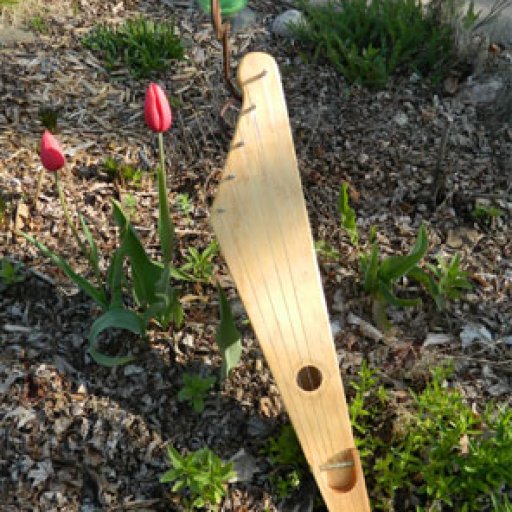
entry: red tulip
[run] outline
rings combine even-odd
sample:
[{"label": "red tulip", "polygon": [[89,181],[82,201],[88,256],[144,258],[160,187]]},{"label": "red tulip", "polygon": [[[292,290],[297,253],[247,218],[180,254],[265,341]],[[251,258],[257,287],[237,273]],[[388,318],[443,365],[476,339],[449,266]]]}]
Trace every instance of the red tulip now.
[{"label": "red tulip", "polygon": [[146,92],[144,110],[146,123],[151,130],[155,132],[162,132],[166,131],[170,128],[172,121],[172,113],[166,95],[160,86],[154,83],[151,83]]},{"label": "red tulip", "polygon": [[47,130],[45,130],[41,140],[40,151],[40,158],[45,169],[54,172],[62,168],[65,164],[65,159],[64,154],[56,138]]}]

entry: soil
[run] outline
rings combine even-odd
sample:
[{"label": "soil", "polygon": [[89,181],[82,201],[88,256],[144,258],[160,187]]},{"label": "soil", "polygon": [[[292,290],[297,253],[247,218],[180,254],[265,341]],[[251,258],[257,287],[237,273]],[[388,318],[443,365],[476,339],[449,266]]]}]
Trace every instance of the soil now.
[{"label": "soil", "polygon": [[[79,211],[87,218],[106,265],[118,240],[111,214],[111,198],[137,201],[131,218],[146,247],[157,257],[158,251],[155,167],[158,161],[156,140],[144,125],[142,107],[148,80],[134,80],[123,67],[107,73],[100,59],[82,46],[81,39],[98,22],[118,23],[139,13],[161,20],[173,17],[187,46],[187,59],[156,79],[175,99],[174,124],[166,139],[171,205],[179,194],[188,194],[193,207],[189,217],[173,209],[178,241],[177,264],[183,263],[188,246],[204,249],[214,238],[207,217],[239,110],[222,81],[222,46],[215,40],[208,17],[187,2],[122,0],[115,4],[97,0],[59,1],[45,13],[47,32],[34,34],[34,41],[4,44],[0,51],[0,193],[2,200],[0,256],[24,264],[23,281],[0,288],[0,494],[3,510],[182,510],[179,500],[158,479],[168,468],[164,447],[169,443],[182,452],[207,446],[226,460],[240,453],[251,460],[250,478],[232,484],[220,510],[289,510],[291,506],[274,495],[268,478],[273,468],[260,450],[288,419],[279,395],[221,256],[215,259],[214,274],[227,291],[243,335],[243,359],[226,381],[215,386],[201,415],[177,398],[184,373],[216,374],[222,362],[214,340],[219,315],[214,285],[179,283],[187,317],[183,329],[151,330],[146,343],[121,331],[112,333],[104,345],[113,354],[134,353],[137,360],[128,366],[109,369],[96,365],[87,352],[87,331],[100,310],[15,231],[25,231],[65,257],[79,273],[88,273],[70,234],[51,179],[47,175],[36,207],[31,203],[41,169],[37,148],[43,130],[38,113],[49,106],[59,111],[57,135],[69,159],[61,178],[75,220]],[[289,6],[289,2],[252,0],[257,23],[232,36],[233,64],[248,51],[265,51],[275,56],[281,71],[303,186],[315,240],[324,240],[339,252],[339,257],[318,256],[345,388],[365,359],[377,369],[392,393],[423,384],[432,365],[453,360],[456,384],[475,408],[491,398],[510,405],[512,377],[512,210],[509,125],[491,110],[462,99],[463,80],[451,91],[410,76],[395,77],[383,91],[371,91],[348,83],[326,64],[305,63],[295,42],[275,38],[269,29],[274,16]],[[341,182],[348,182],[351,202],[357,214],[361,250],[369,250],[370,227],[375,225],[382,254],[406,253],[413,245],[421,222],[427,223],[429,238],[428,262],[435,263],[435,254],[458,254],[474,288],[439,313],[430,298],[412,283],[402,282],[400,290],[422,296],[423,305],[408,309],[388,309],[392,329],[376,340],[353,319],[373,323],[369,301],[362,291],[357,251],[340,226],[337,206]],[[141,185],[109,181],[102,164],[107,156],[145,170]],[[478,221],[471,215],[476,203],[498,207],[503,215]],[[487,334],[463,344],[460,332],[484,328]],[[308,481],[292,502],[305,503],[315,491]],[[445,153],[441,149],[447,123],[450,127]]]}]

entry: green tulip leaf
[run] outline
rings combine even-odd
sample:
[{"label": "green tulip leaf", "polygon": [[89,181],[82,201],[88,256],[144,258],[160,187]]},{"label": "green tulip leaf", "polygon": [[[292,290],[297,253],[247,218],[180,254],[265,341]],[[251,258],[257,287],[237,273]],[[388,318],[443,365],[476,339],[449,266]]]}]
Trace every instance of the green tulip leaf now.
[{"label": "green tulip leaf", "polygon": [[217,329],[216,336],[216,342],[222,355],[223,363],[221,369],[221,379],[226,379],[232,369],[236,366],[240,360],[242,351],[241,335],[236,326],[229,303],[222,288],[218,285],[219,306],[220,314],[220,322]]},{"label": "green tulip leaf", "polygon": [[92,358],[99,364],[103,366],[110,367],[128,364],[136,358],[130,355],[128,356],[114,357],[105,355],[99,352],[97,348],[98,338],[101,333],[107,329],[116,328],[127,330],[139,335],[144,334],[144,328],[140,318],[135,312],[121,308],[115,308],[107,311],[95,320],[89,332],[89,343],[88,350]]},{"label": "green tulip leaf", "polygon": [[71,280],[85,293],[104,310],[107,309],[108,305],[104,291],[95,287],[87,280],[74,272],[67,262],[61,257],[52,251],[43,244],[31,236],[25,233],[20,233],[24,238],[40,250],[40,252],[51,260],[56,266],[62,270],[67,277]]}]

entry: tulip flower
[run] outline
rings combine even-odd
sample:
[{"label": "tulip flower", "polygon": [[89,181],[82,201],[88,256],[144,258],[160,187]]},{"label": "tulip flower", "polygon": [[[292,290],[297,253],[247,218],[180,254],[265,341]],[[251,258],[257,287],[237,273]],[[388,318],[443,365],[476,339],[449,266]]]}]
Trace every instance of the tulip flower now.
[{"label": "tulip flower", "polygon": [[148,88],[146,93],[144,109],[146,123],[151,130],[158,133],[161,133],[168,130],[171,126],[172,122],[172,113],[166,95],[160,86],[154,83],[151,83]]},{"label": "tulip flower", "polygon": [[160,158],[160,165],[157,171],[159,203],[159,213],[158,228],[161,244],[165,271],[169,274],[171,264],[175,235],[173,222],[170,215],[167,194],[165,162],[163,139],[163,132],[167,131],[171,126],[172,122],[172,114],[167,97],[161,87],[154,83],[151,83],[146,92],[144,108],[145,118],[146,123],[151,130],[158,133],[158,138]]},{"label": "tulip flower", "polygon": [[[58,171],[66,164],[64,153],[59,143],[50,131],[45,130],[42,137],[40,147],[40,156],[43,167],[47,170],[54,173],[55,181],[55,185],[64,214],[67,222],[80,248],[86,257],[88,257],[88,252],[80,238],[78,231],[72,220],[62,187],[60,181]],[[44,169],[38,181],[36,193],[34,200],[35,205],[39,195],[42,180],[44,173]]]},{"label": "tulip flower", "polygon": [[41,161],[45,169],[51,172],[55,172],[62,168],[65,164],[65,159],[64,154],[56,138],[52,135],[50,131],[45,130],[41,140],[40,153]]}]

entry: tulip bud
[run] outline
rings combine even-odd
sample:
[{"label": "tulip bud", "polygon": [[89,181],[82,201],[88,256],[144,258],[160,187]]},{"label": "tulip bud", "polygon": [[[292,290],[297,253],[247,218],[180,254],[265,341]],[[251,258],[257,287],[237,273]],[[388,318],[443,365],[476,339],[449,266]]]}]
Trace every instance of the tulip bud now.
[{"label": "tulip bud", "polygon": [[40,151],[40,156],[42,164],[46,170],[54,172],[62,168],[65,164],[65,159],[64,154],[56,138],[47,130],[45,130],[41,140]]},{"label": "tulip bud", "polygon": [[147,89],[144,108],[146,125],[147,124],[152,131],[160,133],[166,131],[170,128],[172,121],[172,113],[166,95],[160,86],[152,82]]}]

